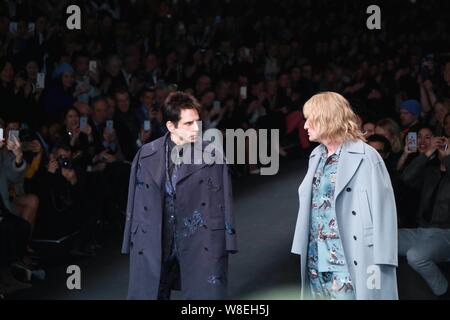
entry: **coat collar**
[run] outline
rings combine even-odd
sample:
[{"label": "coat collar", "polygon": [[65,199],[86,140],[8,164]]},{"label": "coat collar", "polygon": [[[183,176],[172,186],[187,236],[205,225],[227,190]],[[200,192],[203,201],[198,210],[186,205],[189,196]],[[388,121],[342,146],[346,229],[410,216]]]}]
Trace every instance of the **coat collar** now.
[{"label": "coat collar", "polygon": [[[335,190],[334,200],[336,200],[339,195],[354,175],[356,172],[363,158],[363,155],[365,152],[364,142],[361,140],[353,141],[349,140],[343,143],[339,161],[338,166]],[[321,147],[315,148],[310,156],[310,166],[313,173],[311,179],[311,183],[315,171],[319,162],[321,153]]]},{"label": "coat collar", "polygon": [[[143,167],[158,185],[162,189],[165,177],[165,147],[166,139],[170,139],[168,132],[164,136],[142,147],[139,165]],[[194,152],[192,152],[191,165],[183,165],[180,167],[177,184],[195,172],[210,164],[203,162],[203,153],[208,143],[204,140],[201,145],[197,144],[194,144]]]},{"label": "coat collar", "polygon": [[144,169],[152,178],[157,185],[162,189],[165,177],[165,166],[164,162],[165,158],[165,150],[164,146],[168,134],[167,132],[164,136],[157,139],[150,143],[143,146],[141,151],[140,158],[138,165],[139,167]]}]

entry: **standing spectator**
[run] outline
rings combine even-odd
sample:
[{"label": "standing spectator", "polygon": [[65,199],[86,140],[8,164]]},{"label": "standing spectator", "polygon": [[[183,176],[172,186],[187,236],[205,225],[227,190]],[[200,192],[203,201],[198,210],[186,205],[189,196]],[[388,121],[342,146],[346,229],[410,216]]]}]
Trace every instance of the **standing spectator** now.
[{"label": "standing spectator", "polygon": [[63,63],[57,67],[53,75],[54,83],[44,94],[44,110],[51,119],[60,120],[67,109],[73,105],[76,100],[77,96],[88,91],[86,87],[79,88],[75,91],[75,86],[74,71],[71,65],[66,63]]},{"label": "standing spectator", "polygon": [[420,128],[420,123],[419,119],[421,115],[421,108],[419,102],[416,100],[406,100],[401,103],[400,108],[400,122],[403,128],[402,135],[403,140],[407,136],[408,132],[418,132],[419,126]]}]

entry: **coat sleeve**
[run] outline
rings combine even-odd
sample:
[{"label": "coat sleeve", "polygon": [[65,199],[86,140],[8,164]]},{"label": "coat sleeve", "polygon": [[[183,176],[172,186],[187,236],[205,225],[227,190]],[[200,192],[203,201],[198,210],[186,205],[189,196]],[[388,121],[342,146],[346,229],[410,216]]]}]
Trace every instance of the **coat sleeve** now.
[{"label": "coat sleeve", "polygon": [[131,233],[131,225],[133,217],[134,199],[135,198],[136,174],[140,156],[140,150],[136,155],[132,163],[131,167],[129,183],[128,194],[127,206],[126,213],[126,217],[122,247],[122,253],[128,254],[130,249]]},{"label": "coat sleeve", "polygon": [[372,207],[373,229],[374,259],[374,264],[381,265],[389,265],[398,266],[398,248],[397,225],[397,215],[394,194],[390,178],[383,161],[381,161],[373,165],[371,178],[372,182],[371,198],[372,202],[371,207]]},{"label": "coat sleeve", "polygon": [[18,168],[16,165],[15,160],[15,156],[11,155],[8,155],[6,163],[7,167],[6,168],[6,172],[7,178],[10,182],[14,183],[18,183],[22,182],[23,178],[24,178],[25,170],[27,166],[26,162],[23,158],[22,163]]},{"label": "coat sleeve", "polygon": [[229,169],[225,163],[223,166],[223,177],[224,191],[225,213],[225,218],[226,240],[226,250],[230,253],[236,253],[237,251],[236,231],[235,230],[233,208],[233,200],[231,179]]}]

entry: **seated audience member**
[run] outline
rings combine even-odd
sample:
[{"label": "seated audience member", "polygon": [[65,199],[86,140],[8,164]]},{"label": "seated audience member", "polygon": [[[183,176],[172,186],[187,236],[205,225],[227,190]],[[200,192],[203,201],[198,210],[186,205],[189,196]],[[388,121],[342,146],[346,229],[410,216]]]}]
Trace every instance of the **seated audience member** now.
[{"label": "seated audience member", "polygon": [[420,200],[417,215],[419,223],[419,228],[399,230],[399,255],[406,256],[409,265],[423,277],[435,295],[449,299],[449,288],[447,280],[436,264],[450,259],[450,156],[449,139],[444,137],[435,137],[431,135],[430,141],[425,150],[423,145],[419,147],[420,154],[405,168],[401,176],[404,183],[411,186],[420,192]]}]

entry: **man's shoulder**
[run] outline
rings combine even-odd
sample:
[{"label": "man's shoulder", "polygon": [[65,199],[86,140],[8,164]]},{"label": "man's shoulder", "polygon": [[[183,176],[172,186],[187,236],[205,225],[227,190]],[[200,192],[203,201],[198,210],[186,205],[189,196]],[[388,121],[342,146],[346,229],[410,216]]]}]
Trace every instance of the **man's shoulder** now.
[{"label": "man's shoulder", "polygon": [[165,136],[159,138],[145,144],[141,147],[139,152],[141,157],[149,156],[164,147]]}]

